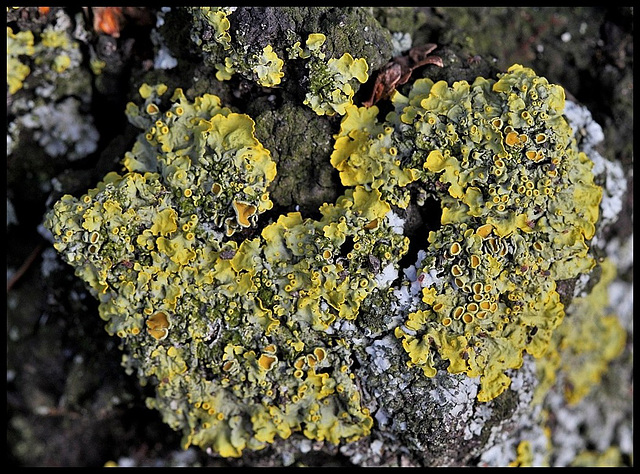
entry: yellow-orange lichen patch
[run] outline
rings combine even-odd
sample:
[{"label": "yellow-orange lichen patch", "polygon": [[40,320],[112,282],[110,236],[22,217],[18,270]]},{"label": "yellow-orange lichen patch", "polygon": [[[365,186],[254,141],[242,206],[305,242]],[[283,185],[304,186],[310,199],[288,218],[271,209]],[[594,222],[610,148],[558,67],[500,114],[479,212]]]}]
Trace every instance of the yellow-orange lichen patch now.
[{"label": "yellow-orange lichen patch", "polygon": [[519,143],[519,138],[517,133],[515,132],[509,132],[505,138],[505,143],[510,146],[514,146],[515,144]]},{"label": "yellow-orange lichen patch", "polygon": [[158,312],[153,315],[147,319],[146,323],[149,334],[157,340],[162,340],[166,338],[168,334],[168,330],[170,326],[167,315],[163,312]]},{"label": "yellow-orange lichen patch", "polygon": [[237,201],[233,201],[233,206],[236,212],[237,220],[239,224],[243,227],[248,227],[251,225],[249,219],[253,215],[254,215],[257,209],[256,207],[250,204],[242,202]]},{"label": "yellow-orange lichen patch", "polygon": [[277,357],[270,355],[266,354],[262,354],[259,358],[258,361],[258,365],[263,369],[267,371],[273,368],[273,367],[277,361]]}]

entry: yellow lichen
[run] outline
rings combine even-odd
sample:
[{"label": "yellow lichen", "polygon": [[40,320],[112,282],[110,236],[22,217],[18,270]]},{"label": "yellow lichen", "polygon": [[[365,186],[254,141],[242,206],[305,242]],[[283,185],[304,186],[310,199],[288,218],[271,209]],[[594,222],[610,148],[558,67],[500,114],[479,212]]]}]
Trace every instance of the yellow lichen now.
[{"label": "yellow lichen", "polygon": [[[551,335],[565,315],[554,281],[572,278],[593,268],[595,262],[589,255],[586,241],[592,237],[602,190],[592,182],[591,164],[584,154],[578,152],[569,127],[561,116],[564,105],[564,91],[516,64],[495,83],[479,77],[471,85],[461,80],[450,87],[443,81],[417,80],[407,98],[397,93],[393,99],[397,111],[389,116],[399,127],[405,127],[406,140],[415,140],[417,151],[414,156],[423,156],[424,180],[438,180],[442,210],[441,228],[429,235],[431,246],[423,263],[424,273],[441,258],[451,278],[438,280],[432,302],[408,316],[407,330],[396,330],[413,360],[420,361],[426,374],[434,372],[433,362],[425,352],[424,346],[435,348],[442,358],[449,361],[448,372],[482,376],[478,400],[488,401],[502,393],[511,383],[503,371],[521,366],[523,351],[540,358],[549,345]],[[552,162],[557,181],[553,185],[546,176]],[[532,90],[548,100],[537,103],[526,92]],[[456,302],[448,307],[439,301],[443,296]],[[492,284],[490,291],[478,286],[487,282]],[[485,305],[481,312],[474,306],[475,302]],[[531,148],[535,143],[544,145],[543,149]],[[485,115],[473,114],[479,108]],[[537,139],[543,133],[545,140]]]},{"label": "yellow lichen", "polygon": [[576,404],[586,396],[601,380],[610,362],[621,354],[626,342],[626,332],[615,315],[606,313],[609,304],[608,286],[615,277],[616,269],[611,261],[606,260],[601,263],[602,274],[599,281],[587,296],[574,299],[568,310],[564,322],[553,334],[549,350],[537,364],[539,377],[541,381],[536,390],[535,395],[537,401],[541,402],[549,389],[559,377],[568,404]]},{"label": "yellow lichen", "polygon": [[[406,362],[432,377],[445,360],[449,371],[480,378],[479,401],[493,400],[509,386],[508,370],[521,367],[524,352],[542,357],[565,313],[555,286],[559,276],[573,277],[593,265],[587,246],[596,220],[599,188],[593,184],[588,160],[577,153],[559,108],[564,95],[528,70],[515,66],[496,83],[479,78],[472,84],[417,81],[406,97],[397,92],[385,123],[377,120],[378,109],[352,106],[353,84],[367,80],[367,63],[347,55],[324,61],[322,36],[309,36],[307,66],[328,83],[312,82],[307,102],[319,113],[344,113],[331,160],[347,190],[334,202],[321,205],[317,219],[295,211],[276,216],[260,229],[257,216],[273,206],[267,191],[277,172],[268,150],[256,139],[253,119],[222,106],[219,97],[206,94],[190,102],[179,88],[168,101],[160,99],[167,86],[141,86],[141,102],[127,105],[128,120],[143,131],[123,160],[127,173],[112,173],[80,199],[65,195],[46,218],[56,246],[100,301],[99,312],[109,332],[126,338],[129,355],[123,363],[144,382],[154,381],[156,393],[147,406],[160,410],[169,426],[184,433],[183,444],[210,448],[222,456],[236,457],[298,432],[313,440],[340,443],[369,435],[374,424],[353,370],[353,348],[338,329],[357,319],[374,291],[389,290],[409,245],[400,217],[412,197],[438,199],[443,210],[440,226],[415,239],[425,252],[416,271],[423,286],[415,307],[394,331],[407,353]],[[548,94],[544,120],[512,84],[535,84]],[[537,144],[551,149],[539,162],[526,156],[541,133],[546,137]],[[532,116],[541,123],[531,129]]]},{"label": "yellow lichen", "polygon": [[533,467],[533,457],[531,449],[531,442],[526,440],[519,443],[516,449],[517,453],[517,458],[509,464],[509,467]]},{"label": "yellow lichen", "polygon": [[308,36],[306,41],[306,45],[309,51],[313,52],[319,50],[321,46],[325,43],[326,39],[325,35],[321,33],[313,33]]},{"label": "yellow lichen", "polygon": [[150,230],[155,235],[160,235],[164,236],[172,233],[177,230],[177,214],[175,210],[170,208],[168,208],[159,212],[153,219],[153,224]]},{"label": "yellow lichen", "polygon": [[14,94],[22,88],[23,82],[30,73],[30,67],[20,61],[19,56],[29,56],[33,55],[35,51],[34,46],[34,37],[32,31],[21,31],[14,34],[12,27],[7,27],[7,82],[10,94]]},{"label": "yellow lichen", "polygon": [[319,115],[332,115],[337,114],[344,115],[348,106],[353,104],[352,99],[355,91],[350,83],[354,80],[364,84],[368,79],[368,64],[364,58],[353,58],[349,53],[345,53],[339,58],[331,58],[325,63],[324,55],[319,49],[323,42],[315,39],[310,42],[315,48],[309,50],[311,57],[308,67],[311,72],[311,82],[310,91],[306,94],[304,103],[309,106]]},{"label": "yellow lichen", "polygon": [[591,451],[584,451],[578,454],[571,463],[571,467],[625,467],[626,465],[623,461],[621,452],[619,448],[615,446],[611,446],[603,452]]},{"label": "yellow lichen", "polygon": [[271,45],[267,45],[263,50],[262,54],[258,58],[258,63],[253,67],[258,77],[258,83],[265,87],[273,87],[279,85],[284,74],[282,70],[284,63],[284,61],[277,56]]}]

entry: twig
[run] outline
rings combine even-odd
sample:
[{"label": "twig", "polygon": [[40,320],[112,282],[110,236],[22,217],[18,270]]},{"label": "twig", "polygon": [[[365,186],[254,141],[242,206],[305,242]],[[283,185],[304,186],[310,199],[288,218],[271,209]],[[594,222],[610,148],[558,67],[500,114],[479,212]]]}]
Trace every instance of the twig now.
[{"label": "twig", "polygon": [[16,271],[7,284],[7,292],[9,292],[16,283],[24,274],[29,268],[44,248],[44,244],[40,243],[31,253],[23,263],[20,268]]}]

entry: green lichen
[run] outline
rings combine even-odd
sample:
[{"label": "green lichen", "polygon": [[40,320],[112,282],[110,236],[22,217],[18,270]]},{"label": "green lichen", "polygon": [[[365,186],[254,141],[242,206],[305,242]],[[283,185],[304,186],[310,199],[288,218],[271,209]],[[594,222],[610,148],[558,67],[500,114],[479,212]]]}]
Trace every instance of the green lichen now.
[{"label": "green lichen", "polygon": [[373,424],[354,379],[349,341],[330,335],[333,321],[356,319],[362,301],[377,287],[376,272],[369,268],[372,255],[384,266],[395,264],[407,248],[407,239],[391,230],[384,219],[390,206],[380,199],[380,193],[357,187],[350,189],[333,204],[322,205],[319,220],[305,219],[295,211],[245,238],[229,239],[241,227],[254,230],[256,222],[238,212],[239,197],[258,214],[267,208],[268,196],[263,190],[276,173],[268,153],[253,136],[252,119],[222,107],[216,96],[197,97],[192,104],[176,89],[169,108],[161,113],[159,99],[167,92],[164,85],[140,87],[144,103],[126,107],[130,121],[144,130],[124,160],[126,174],[109,173],[97,187],[78,199],[68,195],[58,201],[45,221],[55,238],[55,246],[100,301],[100,316],[107,322],[106,331],[119,336],[127,350],[124,365],[144,382],[154,381],[157,395],[146,404],[161,411],[167,424],[184,433],[184,447],[191,444],[209,448],[223,456],[240,456],[244,448],[261,449],[277,437],[286,438],[297,431],[312,439],[336,443],[368,434]]},{"label": "green lichen", "polygon": [[[393,178],[399,187],[416,179],[432,189],[442,208],[441,227],[429,233],[427,253],[418,271],[426,276],[434,268],[438,275],[423,284],[421,305],[396,332],[414,364],[422,367],[426,376],[436,375],[435,354],[449,361],[448,371],[482,378],[478,400],[489,401],[506,389],[511,381],[504,370],[521,367],[523,351],[539,357],[547,350],[552,332],[562,321],[564,309],[556,289],[556,281],[575,277],[595,266],[586,242],[594,235],[602,189],[594,184],[590,160],[578,151],[570,128],[562,115],[565,91],[517,64],[497,81],[478,78],[471,84],[463,80],[452,85],[427,79],[417,80],[406,97],[396,92],[393,98],[395,109],[381,126],[372,122],[375,112],[349,108],[332,157],[344,183],[357,183],[393,195],[392,202],[406,207],[407,191],[396,191],[386,183]],[[393,166],[383,158],[387,152],[394,157]]]},{"label": "green lichen", "polygon": [[575,459],[571,463],[571,467],[622,467],[626,465],[623,461],[619,447],[612,446],[603,452],[593,451],[584,451],[578,454]]},{"label": "green lichen", "polygon": [[[286,77],[285,69],[288,67],[283,58],[290,62],[300,60],[304,61],[308,76],[304,81],[306,89],[304,102],[319,115],[344,114],[345,105],[352,104],[352,99],[358,85],[367,81],[369,66],[365,57],[355,58],[347,51],[341,55],[329,53],[325,34],[319,32],[308,34],[304,38],[293,30],[294,23],[282,33],[284,38],[269,32],[257,41],[259,48],[244,37],[250,33],[238,31],[232,37],[229,32],[231,24],[228,17],[236,11],[230,8],[196,7],[189,10],[193,17],[192,41],[204,54],[205,61],[216,69],[216,78],[221,81],[228,80],[236,73],[265,87],[278,87]],[[286,24],[289,19],[283,10],[281,23]]]},{"label": "green lichen", "polygon": [[352,104],[354,90],[352,83],[354,79],[361,83],[365,83],[368,79],[368,64],[364,58],[354,59],[349,53],[345,53],[339,58],[331,58],[325,62],[325,54],[322,48],[326,38],[323,34],[310,34],[306,42],[306,49],[300,53],[300,57],[311,58],[306,66],[309,71],[310,86],[303,102],[310,107],[319,115],[344,115],[346,107]]},{"label": "green lichen", "polygon": [[228,80],[237,72],[265,87],[274,87],[279,85],[284,74],[282,70],[284,62],[273,49],[270,44],[264,45],[263,49],[249,52],[238,41],[233,41],[229,31],[231,25],[228,16],[236,10],[232,7],[194,7],[189,9],[192,19],[191,41],[205,53],[206,61],[216,67],[216,78],[221,81]]},{"label": "green lichen", "polygon": [[[69,78],[75,73],[74,69],[78,68],[82,60],[79,43],[72,38],[66,29],[59,29],[55,26],[49,25],[42,32],[37,39],[32,56],[33,62],[33,69],[40,74],[46,74],[51,81],[57,80],[58,77]],[[39,81],[43,80],[38,78]]]},{"label": "green lichen", "polygon": [[7,82],[9,93],[12,95],[22,88],[24,81],[31,71],[28,65],[24,64],[19,57],[23,55],[30,56],[34,54],[34,38],[32,32],[28,31],[24,31],[14,34],[12,27],[7,27]]},{"label": "green lichen", "polygon": [[217,69],[216,78],[220,81],[229,80],[235,72],[232,59],[229,55],[231,47],[231,37],[229,33],[230,23],[227,17],[234,9],[230,7],[197,7],[188,10],[191,17],[191,25],[190,38],[193,43],[211,58],[210,61]]},{"label": "green lichen", "polygon": [[[32,139],[50,157],[64,156],[71,160],[86,157],[97,148],[98,133],[93,124],[93,119],[87,114],[91,93],[91,74],[83,65],[84,58],[79,42],[75,40],[71,31],[71,20],[61,10],[55,14],[56,22],[45,25],[42,30],[35,28],[31,31],[14,31],[11,27],[7,27],[7,79],[8,93],[12,96],[8,110],[11,121],[8,128],[8,137],[11,141],[10,154]],[[22,23],[17,22],[17,29]]]},{"label": "green lichen", "polygon": [[377,120],[378,108],[374,106],[369,108],[360,108],[352,105],[345,108],[346,116],[342,121],[331,158],[331,164],[339,171],[342,184],[346,186],[362,185],[379,190],[387,201],[403,209],[408,206],[410,195],[406,186],[418,178],[418,169],[403,167],[400,158],[408,153],[409,145],[398,141],[394,134],[396,130],[389,124],[380,124]]},{"label": "green lichen", "polygon": [[427,179],[437,178],[442,208],[441,228],[429,234],[430,246],[422,267],[423,271],[442,265],[437,281],[423,289],[423,302],[426,306],[409,315],[408,321],[397,332],[414,363],[422,366],[427,376],[434,371],[432,345],[450,364],[448,370],[482,378],[478,400],[489,400],[500,394],[511,382],[503,371],[521,366],[523,351],[539,357],[546,351],[553,330],[560,324],[564,312],[554,282],[574,277],[592,268],[594,264],[585,241],[594,235],[601,189],[592,183],[591,164],[586,155],[578,152],[569,127],[561,114],[564,107],[564,91],[517,64],[496,82],[479,78],[471,85],[461,82],[449,87],[444,83],[426,84],[429,90],[396,102],[405,105],[397,116],[406,137],[414,137],[419,151],[423,153]]},{"label": "green lichen", "polygon": [[525,440],[519,443],[516,450],[517,452],[517,459],[510,463],[509,467],[533,467],[533,455],[530,441]]},{"label": "green lichen", "polygon": [[[272,207],[268,187],[277,175],[270,153],[255,136],[253,119],[224,107],[218,97],[206,94],[189,101],[179,88],[165,104],[166,85],[140,86],[141,104],[127,105],[128,119],[143,131],[124,159],[125,174],[112,173],[80,199],[65,195],[45,219],[59,251],[100,301],[99,310],[109,332],[119,336],[126,351],[124,365],[144,383],[153,382],[157,392],[146,404],[160,411],[168,425],[183,432],[183,446],[197,445],[232,458],[298,432],[311,439],[331,442],[352,441],[370,433],[373,422],[357,382],[352,346],[340,330],[389,289],[410,246],[397,214],[408,208],[413,189],[429,193],[442,204],[441,226],[417,243],[426,253],[417,268],[423,296],[394,331],[406,351],[407,363],[433,378],[444,360],[450,373],[480,377],[479,401],[496,398],[510,383],[505,371],[520,367],[524,351],[541,357],[565,313],[556,290],[556,280],[572,278],[594,266],[586,242],[593,236],[601,190],[593,184],[588,157],[578,152],[563,114],[563,90],[517,64],[496,81],[479,78],[472,84],[417,81],[406,97],[395,93],[394,109],[380,125],[376,106],[366,110],[344,102],[334,112],[345,114],[330,158],[347,190],[332,203],[321,204],[317,220],[290,211],[259,227],[258,216]],[[311,34],[301,55],[322,61],[322,36]],[[330,63],[339,73],[367,73],[347,55]],[[369,320],[379,330],[387,323]]]},{"label": "green lichen", "polygon": [[230,236],[239,229],[250,227],[261,213],[273,207],[266,189],[276,174],[275,164],[271,159],[269,153],[254,136],[254,121],[246,115],[233,113],[227,108],[222,106],[218,97],[208,94],[197,98],[193,104],[187,100],[181,89],[176,89],[171,99],[172,107],[161,114],[159,106],[161,98],[167,88],[162,84],[153,88],[145,84],[140,89],[141,96],[146,100],[140,106],[130,103],[126,109],[131,123],[147,131],[143,140],[138,140],[133,147],[125,156],[124,164],[129,172],[158,172],[175,190],[175,198],[185,212],[193,213],[202,222],[210,225],[212,229]]},{"label": "green lichen", "polygon": [[106,65],[106,62],[102,60],[95,58],[91,60],[90,61],[90,68],[92,72],[95,76],[102,74],[102,72]]},{"label": "green lichen", "polygon": [[[23,83],[27,83],[27,88],[39,87],[38,96],[48,98],[54,93],[53,100],[66,96],[69,90],[83,88],[88,82],[85,71],[81,68],[83,57],[79,43],[73,38],[69,28],[69,19],[59,12],[56,24],[49,24],[41,31],[19,31],[15,33],[11,27],[7,27],[7,81],[10,94],[14,94],[23,88]],[[65,84],[69,80],[73,84]]]},{"label": "green lichen", "polygon": [[[229,32],[230,24],[227,17],[234,9],[230,7],[203,7],[191,9],[191,12],[193,16],[194,26],[190,36],[196,45],[201,46],[209,51],[214,51],[215,44],[224,50],[229,50],[231,39]],[[212,29],[211,36],[213,43],[209,44],[200,36],[196,32],[204,30],[208,27]]]},{"label": "green lichen", "polygon": [[605,313],[609,304],[608,286],[616,275],[616,268],[610,260],[601,262],[602,274],[599,281],[587,296],[575,298],[568,309],[565,319],[558,329],[554,332],[549,349],[542,359],[538,361],[537,368],[540,382],[536,390],[536,401],[540,403],[558,377],[561,382],[565,398],[569,404],[574,405],[584,398],[600,381],[610,362],[621,354],[625,346],[626,332],[615,315]]}]

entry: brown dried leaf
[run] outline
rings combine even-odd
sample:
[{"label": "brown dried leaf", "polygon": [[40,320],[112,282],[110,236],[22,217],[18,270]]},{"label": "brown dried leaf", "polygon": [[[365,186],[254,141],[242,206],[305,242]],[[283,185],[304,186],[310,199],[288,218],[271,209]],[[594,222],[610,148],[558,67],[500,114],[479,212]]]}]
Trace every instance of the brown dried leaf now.
[{"label": "brown dried leaf", "polygon": [[381,69],[376,77],[371,95],[368,100],[363,102],[364,107],[370,107],[379,101],[390,97],[394,90],[399,86],[406,83],[410,78],[415,69],[424,65],[433,64],[443,68],[443,60],[438,56],[432,56],[428,55],[438,46],[434,44],[430,43],[425,45],[412,48],[407,55],[399,56],[394,58]]}]

